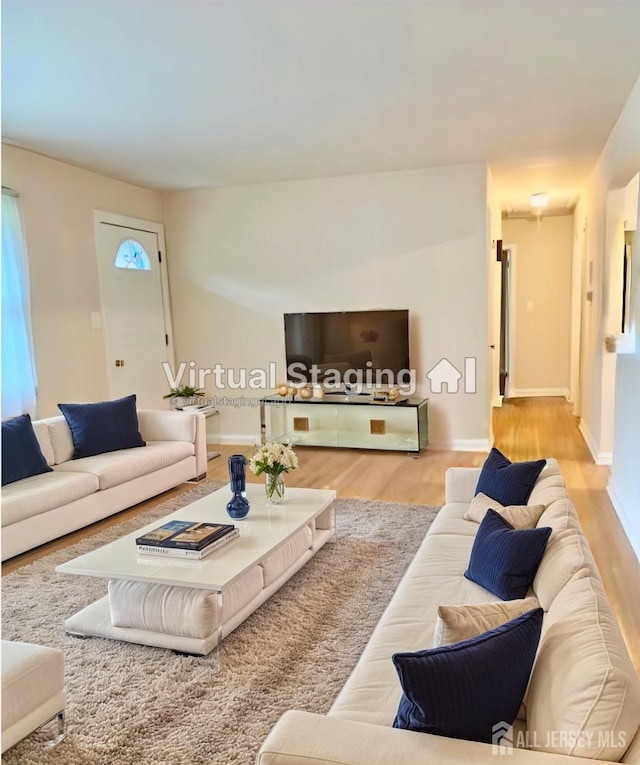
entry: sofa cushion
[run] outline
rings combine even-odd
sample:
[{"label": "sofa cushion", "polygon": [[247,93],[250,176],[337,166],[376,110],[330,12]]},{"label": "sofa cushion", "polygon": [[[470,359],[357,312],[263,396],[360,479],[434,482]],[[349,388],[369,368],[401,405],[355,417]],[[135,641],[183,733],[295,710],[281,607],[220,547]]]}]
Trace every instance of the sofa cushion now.
[{"label": "sofa cushion", "polygon": [[136,406],[136,394],[116,400],[85,404],[62,404],[58,405],[69,425],[74,443],[73,460],[119,450],[145,446],[145,442],[139,433]]},{"label": "sofa cushion", "polygon": [[[402,693],[390,655],[397,652],[414,652],[432,644],[438,605],[442,603],[483,603],[498,599],[482,587],[463,577],[473,543],[473,536],[450,534],[433,534],[429,531],[362,654],[356,667],[333,704],[330,714],[372,724],[391,726],[396,713]],[[448,516],[448,522],[454,523],[456,514],[448,504],[442,511]],[[477,525],[462,520],[463,506],[458,509],[460,524],[477,529]]]},{"label": "sofa cushion", "polygon": [[54,464],[58,465],[73,459],[74,446],[70,428],[64,416],[60,416],[49,418],[45,421],[48,425],[51,442],[54,454]]},{"label": "sofa cushion", "polygon": [[[550,502],[541,516],[538,522],[537,526],[549,526],[552,530],[552,535],[569,529],[580,529],[580,525],[574,508],[564,492],[556,489],[554,490],[559,496]],[[550,500],[550,495],[546,497]]]},{"label": "sofa cushion", "polygon": [[393,727],[463,739],[491,743],[494,726],[500,722],[512,723],[515,719],[528,683],[540,636],[543,613],[542,609],[534,609],[482,635],[453,645],[411,653],[394,654],[392,658],[404,692]]},{"label": "sofa cushion", "polygon": [[479,584],[505,600],[524,598],[534,578],[551,532],[551,528],[541,528],[516,530],[504,519],[493,510],[489,509],[478,530],[472,549],[468,569],[464,572],[465,577]]},{"label": "sofa cushion", "polygon": [[481,523],[490,508],[508,521],[515,528],[535,528],[540,517],[545,509],[545,505],[515,505],[505,506],[480,492],[473,499],[464,515],[464,519],[477,523]]},{"label": "sofa cushion", "polygon": [[2,447],[1,452],[2,474],[2,486],[13,483],[22,479],[51,471],[42,452],[28,414],[24,414],[8,420],[2,423]]},{"label": "sofa cushion", "polygon": [[533,582],[533,589],[543,609],[548,611],[557,595],[580,570],[584,570],[584,575],[592,574],[596,571],[596,567],[584,537],[577,529],[570,528],[552,533]]},{"label": "sofa cushion", "polygon": [[100,490],[105,490],[118,485],[169,466],[195,454],[193,443],[177,442],[149,442],[144,449],[125,449],[74,460],[56,466],[56,471],[78,473],[90,473],[98,478]]},{"label": "sofa cushion", "polygon": [[468,503],[446,503],[438,512],[429,529],[429,535],[439,535],[437,534],[460,536],[475,537],[478,529],[478,525],[463,518],[468,506]]},{"label": "sofa cushion", "polygon": [[529,462],[513,463],[498,450],[494,447],[491,451],[482,468],[476,488],[476,494],[483,493],[505,506],[512,505],[523,505],[527,503],[535,483],[546,463],[546,459]]},{"label": "sofa cushion", "polygon": [[566,499],[567,495],[563,477],[558,463],[556,459],[549,458],[537,479],[528,500],[529,504],[543,504],[547,506],[558,499]]},{"label": "sofa cushion", "polygon": [[2,523],[3,527],[67,504],[90,495],[98,490],[98,479],[92,474],[58,472],[56,468],[53,472],[37,475],[7,486],[3,488],[2,497]]},{"label": "sofa cushion", "polygon": [[438,606],[438,616],[434,632],[433,648],[448,645],[470,639],[495,628],[529,611],[539,607],[538,600],[534,597],[503,602],[490,602],[486,603],[444,606]]},{"label": "sofa cushion", "polygon": [[41,450],[47,464],[47,465],[51,466],[55,464],[55,457],[51,440],[48,424],[46,420],[37,420],[32,422],[33,428]]},{"label": "sofa cushion", "polygon": [[545,617],[544,628],[527,695],[527,727],[532,748],[588,758],[619,761],[640,726],[640,686],[613,613],[599,579],[594,576],[575,577],[558,593]]}]

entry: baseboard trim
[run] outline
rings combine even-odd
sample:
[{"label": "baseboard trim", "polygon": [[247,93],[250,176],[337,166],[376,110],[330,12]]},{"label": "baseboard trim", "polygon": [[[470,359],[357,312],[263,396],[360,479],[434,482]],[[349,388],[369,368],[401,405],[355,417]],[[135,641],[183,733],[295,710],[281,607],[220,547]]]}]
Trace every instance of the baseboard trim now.
[{"label": "baseboard trim", "polygon": [[[429,443],[428,449],[453,451],[467,451],[488,452],[490,449],[490,443],[488,439],[455,439],[451,441],[435,442]],[[221,435],[219,438],[219,443],[225,445],[248,445],[255,446],[261,442],[259,436],[236,435]]]},{"label": "baseboard trim", "polygon": [[626,511],[623,503],[616,491],[610,478],[607,487],[607,492],[613,507],[619,519],[625,534],[628,538],[629,542],[639,561],[640,561],[640,525],[635,529],[631,514]]},{"label": "baseboard trim", "polygon": [[[488,452],[490,448],[490,443],[488,439],[456,439],[451,441],[435,442],[429,444],[428,449],[451,451],[467,451]],[[259,437],[243,435],[227,435],[219,437],[219,443],[225,445],[247,445],[256,446],[260,441]]]},{"label": "baseboard trim", "polygon": [[255,446],[260,443],[260,436],[242,435],[220,435],[219,439],[219,443],[225,445],[248,445]]},{"label": "baseboard trim", "polygon": [[598,449],[594,439],[584,419],[580,418],[579,430],[582,435],[589,450],[594,460],[595,464],[600,465],[611,465],[613,461],[613,456],[612,452],[600,452]]},{"label": "baseboard trim", "polygon": [[568,388],[532,388],[528,389],[513,389],[509,390],[509,398],[528,397],[563,397],[569,400],[570,396],[570,392]]},{"label": "baseboard trim", "polygon": [[488,452],[490,449],[490,443],[488,439],[455,439],[451,441],[441,442],[431,442],[427,448],[437,450],[460,451],[465,451]]}]

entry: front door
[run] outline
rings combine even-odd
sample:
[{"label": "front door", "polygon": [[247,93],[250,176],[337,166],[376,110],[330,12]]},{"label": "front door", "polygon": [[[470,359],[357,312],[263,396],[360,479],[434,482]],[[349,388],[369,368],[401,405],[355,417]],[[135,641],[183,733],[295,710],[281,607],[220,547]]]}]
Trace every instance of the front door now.
[{"label": "front door", "polygon": [[[166,265],[163,261],[163,245],[162,226],[155,224],[96,212],[96,238],[102,309],[102,319],[106,348],[109,392],[112,399],[136,393],[139,407],[148,408],[160,408],[166,406],[161,399],[170,389],[162,362],[169,362],[173,368],[173,355],[170,335],[171,331],[166,284]],[[122,222],[134,224],[122,226]]]}]

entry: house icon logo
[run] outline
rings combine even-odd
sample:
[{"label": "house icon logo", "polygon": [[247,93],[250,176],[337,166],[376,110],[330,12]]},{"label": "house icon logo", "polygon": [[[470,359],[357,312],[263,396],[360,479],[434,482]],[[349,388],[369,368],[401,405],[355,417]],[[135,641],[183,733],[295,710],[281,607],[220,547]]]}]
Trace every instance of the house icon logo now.
[{"label": "house icon logo", "polygon": [[445,392],[450,394],[459,392],[460,382],[464,376],[464,393],[476,393],[476,358],[467,356],[464,360],[464,375],[449,359],[443,358],[435,365],[431,369],[426,376],[430,384],[431,393],[440,393]]},{"label": "house icon logo", "polygon": [[491,738],[492,748],[492,754],[497,754],[502,755],[509,754],[513,754],[513,727],[504,721],[500,721],[492,726],[492,734]]},{"label": "house icon logo", "polygon": [[443,358],[427,373],[427,377],[430,383],[432,393],[441,393],[444,385],[447,388],[446,393],[454,393],[458,392],[459,386],[459,382],[462,377],[462,373],[447,359]]}]

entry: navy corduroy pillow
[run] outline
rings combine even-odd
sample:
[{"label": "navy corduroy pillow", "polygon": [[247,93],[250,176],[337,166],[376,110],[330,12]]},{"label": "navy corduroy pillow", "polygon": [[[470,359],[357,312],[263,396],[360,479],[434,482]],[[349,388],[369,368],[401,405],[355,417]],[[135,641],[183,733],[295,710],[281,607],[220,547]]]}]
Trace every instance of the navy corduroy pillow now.
[{"label": "navy corduroy pillow", "polygon": [[58,404],[70,428],[74,447],[73,460],[122,449],[147,446],[139,433],[136,406],[136,394],[112,401],[86,404]]},{"label": "navy corduroy pillow", "polygon": [[516,529],[494,510],[489,509],[477,532],[472,549],[469,564],[464,576],[468,579],[475,582],[504,600],[511,600],[524,598],[534,578],[543,555],[552,529],[548,527],[542,527],[531,529]]},{"label": "navy corduroy pillow", "polygon": [[505,506],[512,505],[526,505],[535,483],[546,463],[546,459],[528,462],[513,463],[498,450],[494,447],[491,451],[482,468],[475,493],[476,495],[481,492]]},{"label": "navy corduroy pillow", "polygon": [[23,414],[2,423],[2,486],[29,477],[53,471],[48,465],[39,445],[29,414]]},{"label": "navy corduroy pillow", "polygon": [[459,643],[412,653],[397,653],[392,658],[404,693],[400,702],[393,727],[461,739],[492,743],[492,727],[502,723],[511,724],[516,717],[527,687],[540,637],[543,615],[543,610],[539,608],[528,612],[484,634]]}]

